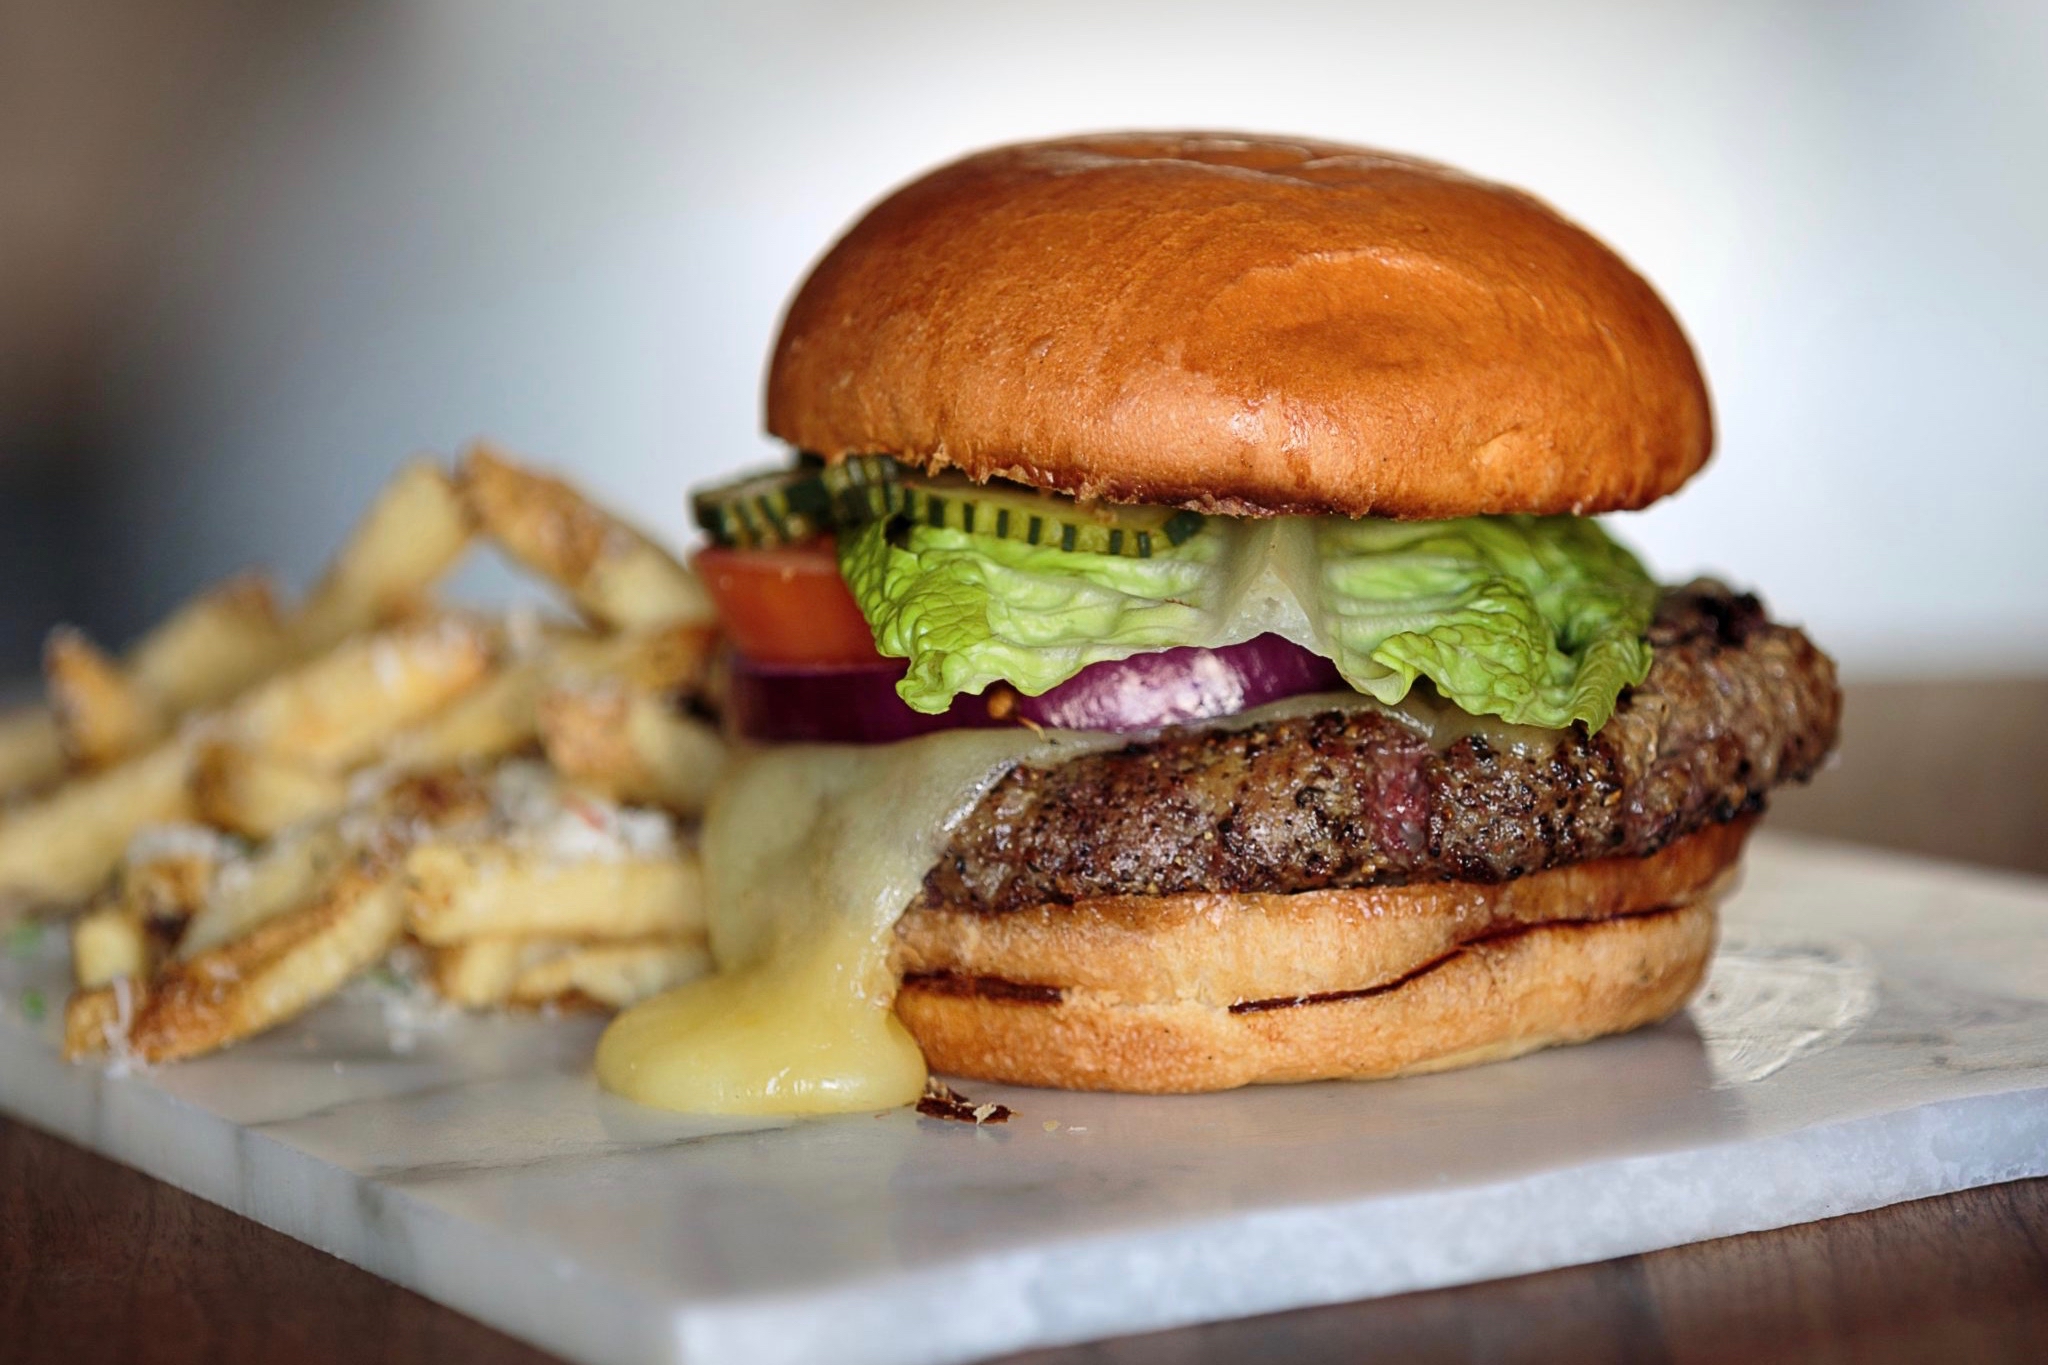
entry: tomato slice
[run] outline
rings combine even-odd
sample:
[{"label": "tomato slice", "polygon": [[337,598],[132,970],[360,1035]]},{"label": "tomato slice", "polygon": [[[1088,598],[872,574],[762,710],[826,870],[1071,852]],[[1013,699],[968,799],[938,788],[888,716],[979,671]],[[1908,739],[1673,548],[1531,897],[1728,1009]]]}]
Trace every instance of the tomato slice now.
[{"label": "tomato slice", "polygon": [[870,628],[842,578],[832,541],[822,540],[801,545],[761,549],[702,548],[693,557],[692,564],[714,600],[730,640],[741,654],[760,663],[821,665],[870,663],[879,658]]}]

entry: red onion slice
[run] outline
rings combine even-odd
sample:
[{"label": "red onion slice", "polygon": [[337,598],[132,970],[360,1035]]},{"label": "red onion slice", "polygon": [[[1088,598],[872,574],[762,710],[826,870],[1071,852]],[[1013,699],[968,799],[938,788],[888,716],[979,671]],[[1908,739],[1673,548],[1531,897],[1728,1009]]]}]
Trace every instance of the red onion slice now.
[{"label": "red onion slice", "polygon": [[914,712],[894,692],[908,665],[900,660],[830,667],[763,664],[735,657],[727,708],[736,733],[763,742],[888,743],[942,730],[1028,722],[1049,728],[1136,732],[1233,714],[1287,697],[1345,687],[1332,663],[1277,636],[1268,635],[1221,649],[1180,647],[1095,665],[1038,697],[1014,697],[1003,720],[992,718],[986,696],[961,697],[942,715]]},{"label": "red onion slice", "polygon": [[1016,716],[1048,728],[1125,732],[1147,730],[1234,714],[1289,696],[1344,687],[1333,663],[1278,636],[1264,634],[1248,642],[1216,649],[1184,647],[1134,655],[1122,660],[1093,665],[1038,697],[1019,697],[1015,709]]}]

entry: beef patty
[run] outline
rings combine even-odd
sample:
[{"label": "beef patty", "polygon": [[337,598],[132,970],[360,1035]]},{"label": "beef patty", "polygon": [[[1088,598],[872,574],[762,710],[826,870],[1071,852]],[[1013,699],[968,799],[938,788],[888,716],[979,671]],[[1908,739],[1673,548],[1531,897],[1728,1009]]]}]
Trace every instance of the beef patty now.
[{"label": "beef patty", "polygon": [[1019,767],[998,782],[959,827],[924,883],[923,903],[994,912],[1103,895],[1312,890],[1429,880],[1497,881],[1596,857],[1649,854],[1695,828],[1760,808],[1771,787],[1811,776],[1835,742],[1841,701],[1832,663],[1799,630],[1770,622],[1757,598],[1704,581],[1665,593],[1650,629],[1654,666],[1596,736],[1577,725],[1549,745],[1506,746],[1475,733],[1441,749],[1403,720],[1369,709],[1333,709],[1230,730],[1180,730],[1048,768]]}]

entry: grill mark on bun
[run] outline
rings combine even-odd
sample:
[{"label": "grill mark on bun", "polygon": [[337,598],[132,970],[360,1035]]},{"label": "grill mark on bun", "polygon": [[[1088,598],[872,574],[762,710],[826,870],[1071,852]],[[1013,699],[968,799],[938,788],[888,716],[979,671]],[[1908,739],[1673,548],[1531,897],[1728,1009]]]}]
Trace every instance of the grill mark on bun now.
[{"label": "grill mark on bun", "polygon": [[1684,906],[1667,905],[1591,918],[1550,920],[1540,923],[1504,927],[1483,933],[1455,948],[1396,977],[1373,986],[1292,997],[1281,997],[1235,1002],[1228,1007],[1229,1014],[1242,1015],[1369,998],[1389,993],[1443,968],[1474,949],[1543,930],[1587,929],[1633,920],[1645,920],[1678,913]]},{"label": "grill mark on bun", "polygon": [[903,989],[917,989],[954,997],[975,997],[1027,1004],[1057,1005],[1064,999],[1064,990],[1057,986],[1015,981],[993,976],[971,975],[949,971],[929,971],[906,974],[902,979]]}]

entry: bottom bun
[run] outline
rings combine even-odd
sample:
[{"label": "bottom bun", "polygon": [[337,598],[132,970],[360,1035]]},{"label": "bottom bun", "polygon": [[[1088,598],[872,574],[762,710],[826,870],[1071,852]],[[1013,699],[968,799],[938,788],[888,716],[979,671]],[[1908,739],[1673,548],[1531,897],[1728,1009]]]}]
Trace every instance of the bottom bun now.
[{"label": "bottom bun", "polygon": [[[1071,1089],[1167,1093],[1221,1090],[1252,1083],[1388,1077],[1471,1065],[1641,1027],[1675,1014],[1697,988],[1714,947],[1717,899],[1731,881],[1749,823],[1710,827],[1652,856],[1569,866],[1506,883],[1384,887],[1288,896],[1127,897],[992,916],[929,909],[913,911],[899,927],[899,961],[905,974],[896,1009],[936,1072],[989,1081]],[[1291,940],[1298,988],[1272,992],[1274,972]],[[1166,962],[1146,961],[1148,923]],[[1335,971],[1368,965],[1369,975],[1333,980]],[[1209,961],[1197,960],[1204,939],[1218,950]]]}]

